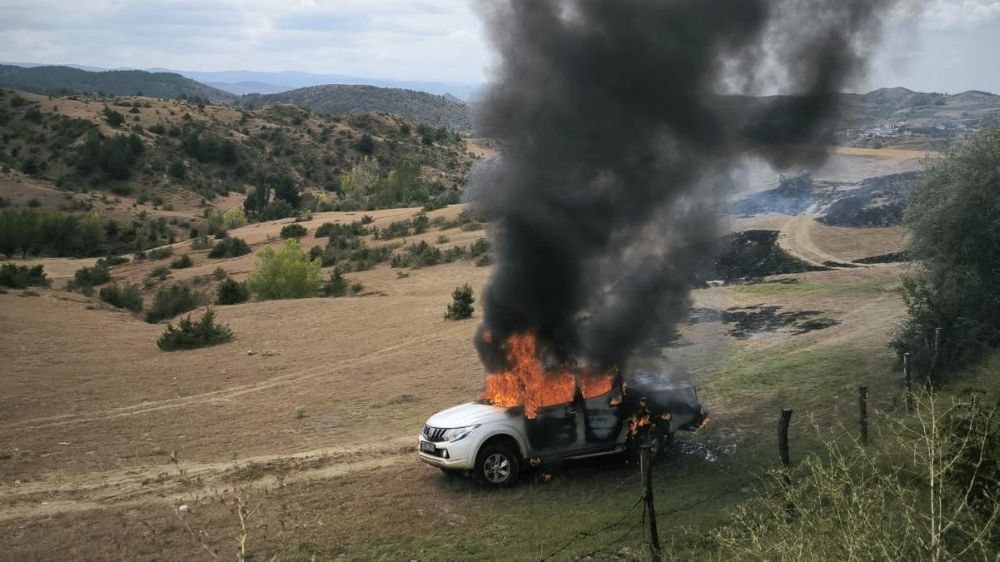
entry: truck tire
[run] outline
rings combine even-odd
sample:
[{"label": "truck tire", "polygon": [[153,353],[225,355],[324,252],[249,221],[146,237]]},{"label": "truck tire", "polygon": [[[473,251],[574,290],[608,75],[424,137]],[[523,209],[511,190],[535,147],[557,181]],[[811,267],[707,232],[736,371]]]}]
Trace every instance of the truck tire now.
[{"label": "truck tire", "polygon": [[488,443],[478,453],[476,463],[472,473],[474,481],[481,486],[491,488],[502,488],[511,486],[518,480],[520,469],[520,457],[507,446],[501,443]]}]

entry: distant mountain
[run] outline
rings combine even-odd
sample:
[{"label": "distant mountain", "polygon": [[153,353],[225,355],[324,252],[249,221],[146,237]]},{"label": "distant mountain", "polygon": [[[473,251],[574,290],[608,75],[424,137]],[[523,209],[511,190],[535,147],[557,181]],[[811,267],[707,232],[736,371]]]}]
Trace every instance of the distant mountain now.
[{"label": "distant mountain", "polygon": [[864,94],[843,94],[845,111],[843,127],[871,127],[892,122],[905,121],[918,122],[928,126],[934,126],[946,121],[980,119],[986,117],[1000,109],[1000,96],[980,91],[968,91],[956,94],[931,93],[917,92],[905,88],[898,87],[880,89]]},{"label": "distant mountain", "polygon": [[245,95],[240,103],[253,107],[292,104],[321,113],[352,114],[374,112],[394,114],[434,127],[447,127],[454,130],[469,131],[471,127],[468,106],[452,98],[411,90],[360,85],[327,85],[303,88],[270,95]]},{"label": "distant mountain", "polygon": [[467,83],[450,83],[431,81],[413,81],[379,78],[370,78],[337,74],[317,74],[293,71],[274,72],[234,71],[207,72],[160,69],[148,69],[152,71],[162,71],[175,72],[189,78],[205,83],[212,84],[221,89],[235,93],[277,93],[273,91],[239,92],[243,88],[242,84],[248,82],[268,85],[272,88],[281,88],[276,91],[284,91],[313,86],[337,84],[348,85],[365,85],[386,88],[395,88],[413,90],[439,95],[449,94],[463,101],[471,99],[480,88],[481,84]]},{"label": "distant mountain", "polygon": [[214,102],[235,102],[237,96],[173,73],[153,73],[136,70],[120,70],[93,72],[65,66],[45,66],[25,67],[0,64],[0,87],[13,88],[37,93],[54,94],[82,94],[103,93],[111,95],[142,95],[155,98],[172,99],[183,96],[201,98]]},{"label": "distant mountain", "polygon": [[273,94],[287,91],[293,89],[281,85],[269,83],[253,81],[235,82],[210,82],[204,82],[210,86],[236,95],[259,94]]}]

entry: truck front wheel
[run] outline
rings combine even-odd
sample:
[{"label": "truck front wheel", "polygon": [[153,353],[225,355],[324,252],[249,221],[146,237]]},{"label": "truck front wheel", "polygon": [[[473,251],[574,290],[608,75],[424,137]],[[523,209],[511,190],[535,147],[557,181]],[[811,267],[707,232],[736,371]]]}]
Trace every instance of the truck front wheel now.
[{"label": "truck front wheel", "polygon": [[499,488],[511,486],[518,480],[520,469],[520,461],[518,455],[507,446],[501,443],[488,443],[479,452],[473,472],[473,477],[477,484],[492,488]]}]

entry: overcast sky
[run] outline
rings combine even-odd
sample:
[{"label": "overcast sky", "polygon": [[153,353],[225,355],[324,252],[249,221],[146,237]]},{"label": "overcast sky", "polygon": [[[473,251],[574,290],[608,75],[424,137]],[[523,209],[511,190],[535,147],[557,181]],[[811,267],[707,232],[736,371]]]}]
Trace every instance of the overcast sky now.
[{"label": "overcast sky", "polygon": [[[197,71],[240,70],[280,71],[285,70],[345,74],[367,77],[454,82],[481,82],[487,78],[491,54],[469,0],[87,0],[0,0],[0,60],[43,63],[74,63],[88,66],[145,68],[158,67]],[[922,0],[926,6],[917,20],[896,19],[891,25],[886,40],[874,57],[868,82],[856,85],[857,90],[896,85],[921,90],[956,92],[971,89],[1000,91],[1000,0]]]}]

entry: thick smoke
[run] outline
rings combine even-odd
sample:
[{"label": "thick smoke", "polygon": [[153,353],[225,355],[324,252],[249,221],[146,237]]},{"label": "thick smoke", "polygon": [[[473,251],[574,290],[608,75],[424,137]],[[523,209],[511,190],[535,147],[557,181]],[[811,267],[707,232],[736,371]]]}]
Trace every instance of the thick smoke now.
[{"label": "thick smoke", "polygon": [[[653,337],[670,333],[688,312],[689,292],[716,239],[716,204],[729,169],[745,154],[761,155],[778,168],[818,163],[832,132],[837,92],[862,69],[865,51],[878,33],[880,13],[893,0],[491,0],[481,9],[500,58],[494,79],[477,107],[478,134],[498,140],[502,156],[478,169],[473,181],[474,204],[495,222],[496,265],[483,296],[484,325],[475,342],[485,366],[492,372],[503,364],[498,347],[509,334],[534,330],[558,362],[582,361],[599,366],[620,365],[636,348]],[[720,94],[762,92],[777,85],[788,95],[765,98]]]}]

